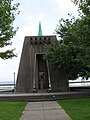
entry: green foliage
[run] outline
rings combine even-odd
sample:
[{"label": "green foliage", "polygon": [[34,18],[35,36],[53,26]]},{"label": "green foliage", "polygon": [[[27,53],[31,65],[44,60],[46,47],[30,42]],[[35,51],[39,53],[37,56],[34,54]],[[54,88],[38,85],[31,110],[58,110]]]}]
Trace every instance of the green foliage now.
[{"label": "green foliage", "polygon": [[[13,23],[17,14],[19,14],[19,12],[17,12],[19,4],[20,3],[13,4],[13,0],[1,0],[0,3],[0,48],[3,48],[4,47],[12,44],[12,42],[10,42],[11,38],[13,38],[13,37],[16,33],[17,29],[15,30],[14,31]],[[3,52],[4,53],[0,53],[0,57],[3,59],[5,59],[12,58],[14,55],[13,50],[9,50],[5,51],[5,53]]]},{"label": "green foliage", "polygon": [[14,49],[11,50],[8,50],[4,52],[0,52],[0,56],[2,59],[6,59],[11,58],[15,56],[17,56],[13,53]]},{"label": "green foliage", "polygon": [[[71,79],[75,79],[79,77],[80,76],[84,78],[88,79],[89,76],[90,78],[90,15],[84,13],[84,15],[82,14],[76,19],[70,15],[70,19],[65,19],[67,20],[62,19],[60,20],[58,25],[56,29],[56,33],[57,33],[60,39],[60,40],[55,43],[55,44],[48,47],[47,46],[48,50],[46,57],[46,58],[49,62],[51,66],[56,67],[56,69],[64,69],[65,72],[67,76],[68,80]],[[89,8],[90,10],[90,7]]]},{"label": "green foliage", "polygon": [[27,103],[25,102],[0,102],[0,120],[19,120],[25,107]]},{"label": "green foliage", "polygon": [[85,15],[90,15],[90,0],[71,0],[75,3],[74,4],[79,6],[78,9],[79,7],[78,11],[83,13]]},{"label": "green foliage", "polygon": [[80,99],[66,100],[61,100],[57,102],[62,106],[62,107],[68,114],[71,118],[73,120],[86,120],[84,119],[89,120],[90,118],[90,98],[83,98],[85,99]]}]

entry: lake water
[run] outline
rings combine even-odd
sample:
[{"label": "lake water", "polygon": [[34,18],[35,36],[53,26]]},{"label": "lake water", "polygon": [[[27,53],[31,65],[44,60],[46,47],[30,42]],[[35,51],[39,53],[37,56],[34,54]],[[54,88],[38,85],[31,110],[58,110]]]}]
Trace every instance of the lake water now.
[{"label": "lake water", "polygon": [[[90,80],[85,80],[79,79],[77,80],[73,80],[75,81],[71,80],[69,82],[69,87],[90,87]],[[14,88],[14,82],[12,81],[0,81],[0,91],[7,91],[15,89]]]}]

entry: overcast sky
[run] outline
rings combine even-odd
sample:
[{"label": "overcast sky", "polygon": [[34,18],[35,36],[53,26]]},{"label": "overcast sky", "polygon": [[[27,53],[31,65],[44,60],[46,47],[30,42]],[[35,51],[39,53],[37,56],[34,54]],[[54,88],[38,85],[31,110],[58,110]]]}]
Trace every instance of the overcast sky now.
[{"label": "overcast sky", "polygon": [[[12,39],[13,43],[12,48],[16,48],[15,53],[18,53],[18,57],[12,59],[4,60],[3,61],[0,57],[0,82],[3,81],[13,81],[13,75],[14,71],[17,79],[17,75],[20,59],[21,53],[24,40],[24,37],[27,36],[37,35],[38,33],[39,20],[41,23],[43,35],[53,35],[56,27],[58,23],[58,21],[62,18],[68,18],[68,13],[72,13],[75,16],[77,16],[77,7],[70,1],[72,0],[15,0],[15,2],[20,2],[20,8],[19,6],[20,13],[16,18],[14,25],[15,27],[19,27],[19,29],[15,37]],[[26,64],[28,64],[27,62]]]}]

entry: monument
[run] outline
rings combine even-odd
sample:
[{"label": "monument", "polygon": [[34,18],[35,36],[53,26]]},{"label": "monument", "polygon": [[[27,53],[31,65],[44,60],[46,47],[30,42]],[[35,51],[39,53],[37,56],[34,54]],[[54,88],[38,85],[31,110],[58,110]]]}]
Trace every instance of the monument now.
[{"label": "monument", "polygon": [[44,58],[43,60],[43,55],[47,53],[47,48],[46,50],[45,44],[49,45],[52,44],[57,40],[55,35],[51,35],[45,36],[42,35],[41,23],[39,23],[39,27],[38,36],[27,36],[25,37],[22,51],[21,58],[18,71],[16,86],[16,92],[19,93],[24,93],[41,92],[49,92],[47,91],[55,92],[59,92],[68,91],[68,83],[62,70],[60,71],[55,70],[49,66],[48,61],[47,62]]}]

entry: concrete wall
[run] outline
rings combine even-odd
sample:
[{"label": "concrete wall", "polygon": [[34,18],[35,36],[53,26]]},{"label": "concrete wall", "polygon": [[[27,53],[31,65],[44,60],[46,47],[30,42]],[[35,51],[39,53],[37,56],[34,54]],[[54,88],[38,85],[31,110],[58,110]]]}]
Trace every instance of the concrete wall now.
[{"label": "concrete wall", "polygon": [[60,70],[62,71],[55,69],[57,68],[51,68],[50,66],[50,73],[51,87],[51,91],[54,92],[64,92],[69,90],[68,82],[65,74],[63,70]]},{"label": "concrete wall", "polygon": [[33,69],[31,65],[31,56],[30,58],[31,51],[30,46],[30,42],[28,38],[25,38],[22,51],[21,60],[20,61],[18,73],[16,85],[16,92],[23,92],[21,93],[28,92],[33,92],[32,87],[32,69]]}]

